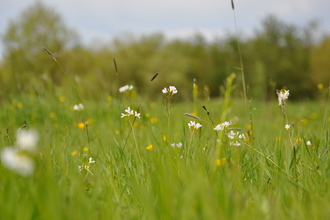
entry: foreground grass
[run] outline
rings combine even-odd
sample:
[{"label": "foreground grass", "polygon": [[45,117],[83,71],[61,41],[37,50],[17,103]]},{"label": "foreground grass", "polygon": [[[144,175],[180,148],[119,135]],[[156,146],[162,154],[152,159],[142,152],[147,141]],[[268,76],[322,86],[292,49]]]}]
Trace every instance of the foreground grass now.
[{"label": "foreground grass", "polygon": [[[205,111],[201,107],[195,112],[202,120],[190,118],[183,114],[193,112],[194,106],[190,103],[176,103],[168,120],[161,100],[145,101],[140,102],[139,98],[129,100],[104,97],[101,102],[91,101],[84,101],[85,110],[73,112],[74,99],[67,97],[48,94],[40,95],[32,94],[4,101],[0,110],[1,132],[0,148],[14,145],[17,129],[25,123],[27,129],[34,128],[39,132],[40,138],[38,145],[39,152],[34,159],[37,164],[35,171],[31,176],[22,177],[0,165],[1,219],[191,219],[326,219],[330,217],[329,167],[329,158],[327,152],[329,143],[328,114],[326,104],[309,102],[287,103],[286,112],[291,128],[287,131],[284,127],[285,123],[276,100],[269,103],[251,103],[251,115],[244,102],[232,100],[232,106],[227,110],[227,120],[235,119],[233,126],[249,137],[238,146],[230,146],[229,141],[224,136],[221,155],[215,155],[219,137]],[[223,100],[214,100],[210,102],[199,101],[197,106],[206,105],[212,120],[216,124],[222,123],[221,119]],[[128,106],[141,113],[141,117],[130,121],[120,116]],[[202,127],[197,130],[190,130],[187,125],[191,120],[201,123]],[[182,147],[171,147],[171,143],[181,143]],[[78,166],[88,165],[88,169],[83,169],[79,172]],[[217,159],[227,158],[225,162],[217,164]],[[90,156],[96,163],[88,163]],[[293,146],[297,149],[294,156]]]}]

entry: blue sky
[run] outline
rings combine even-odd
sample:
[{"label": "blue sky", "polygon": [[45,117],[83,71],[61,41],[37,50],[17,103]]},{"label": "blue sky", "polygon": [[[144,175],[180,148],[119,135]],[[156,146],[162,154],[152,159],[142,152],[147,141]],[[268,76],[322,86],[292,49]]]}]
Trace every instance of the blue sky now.
[{"label": "blue sky", "polygon": [[[97,42],[108,42],[114,37],[127,32],[137,34],[149,34],[157,32],[163,32],[168,38],[177,37],[188,37],[197,32],[202,34],[209,39],[235,31],[233,10],[232,12],[231,7],[230,0],[141,0],[139,1],[129,0],[39,0],[47,5],[52,7],[61,15],[68,26],[77,30],[81,38],[86,45]],[[293,23],[297,25],[304,25],[312,19],[318,20],[320,24],[320,32],[325,32],[330,33],[330,0],[234,0],[235,4],[235,11],[238,31],[246,35],[251,35],[255,29],[260,28],[260,22],[266,15],[273,14],[286,22]],[[3,34],[8,24],[8,20],[17,17],[23,9],[34,2],[36,0],[0,0],[0,34]],[[1,41],[0,46],[0,54],[3,54],[3,46]]]}]

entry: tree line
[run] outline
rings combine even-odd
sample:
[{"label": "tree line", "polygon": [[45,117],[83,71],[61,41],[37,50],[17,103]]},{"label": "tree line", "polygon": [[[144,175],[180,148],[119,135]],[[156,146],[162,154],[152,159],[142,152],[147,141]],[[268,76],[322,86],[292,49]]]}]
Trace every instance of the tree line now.
[{"label": "tree line", "polygon": [[[319,41],[313,40],[314,33],[318,28],[317,23],[311,22],[302,27],[287,23],[272,15],[265,18],[261,23],[261,28],[255,31],[252,37],[245,38],[232,34],[210,41],[205,39],[200,33],[187,39],[166,39],[162,33],[157,33],[138,37],[131,34],[125,34],[119,35],[110,42],[86,46],[81,43],[79,35],[74,29],[68,27],[58,13],[53,9],[38,2],[25,9],[16,19],[10,21],[2,39],[5,46],[5,52],[0,64],[0,73],[1,81],[0,94],[3,96],[34,91],[49,90],[54,92],[65,91],[72,87],[72,81],[68,80],[67,76],[77,83],[86,97],[97,98],[101,94],[115,94],[120,86],[127,84],[134,85],[138,92],[150,97],[158,93],[163,86],[173,85],[181,88],[183,98],[191,98],[191,93],[193,81],[199,86],[200,93],[216,98],[221,93],[220,86],[224,84],[226,78],[233,73],[237,74],[236,81],[237,87],[235,95],[242,97],[243,91],[242,87],[241,66],[238,46],[240,47],[244,73],[248,94],[256,99],[267,100],[273,97],[276,89],[286,88],[290,90],[292,99],[317,98],[329,86],[330,78],[330,36],[326,35]],[[58,63],[54,62],[44,51],[43,47],[47,48],[52,52]],[[157,71],[160,75],[151,84],[150,79]],[[114,65],[114,59],[117,65],[117,71]]]}]

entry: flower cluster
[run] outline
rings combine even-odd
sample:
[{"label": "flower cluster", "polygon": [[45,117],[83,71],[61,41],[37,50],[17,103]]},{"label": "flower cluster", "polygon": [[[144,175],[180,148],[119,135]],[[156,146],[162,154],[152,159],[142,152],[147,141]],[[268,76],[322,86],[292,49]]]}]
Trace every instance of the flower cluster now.
[{"label": "flower cluster", "polygon": [[124,86],[120,88],[119,87],[119,92],[122,93],[127,91],[131,91],[133,88],[133,86],[131,85],[126,85]]},{"label": "flower cluster", "polygon": [[285,105],[285,101],[288,99],[289,95],[289,90],[281,89],[282,90],[277,90],[276,92],[278,96],[278,101],[280,106],[284,106]]},{"label": "flower cluster", "polygon": [[126,114],[124,113],[120,113],[122,114],[121,117],[121,118],[128,117],[132,116],[140,118],[140,113],[139,113],[136,111],[130,109],[130,107],[129,107],[125,110]]},{"label": "flower cluster", "polygon": [[165,107],[166,111],[166,115],[169,119],[170,115],[170,112],[175,103],[174,95],[177,93],[178,93],[178,91],[175,86],[169,86],[169,88],[166,88],[166,87],[162,90],[163,96],[163,103]]},{"label": "flower cluster", "polygon": [[169,86],[168,90],[166,87],[162,90],[163,95],[164,94],[167,94],[172,95],[176,94],[178,92],[175,86]]},{"label": "flower cluster", "polygon": [[84,105],[81,103],[74,105],[73,110],[75,111],[79,111],[84,110]]},{"label": "flower cluster", "polygon": [[36,147],[38,140],[38,133],[34,130],[20,130],[17,134],[17,139],[15,147],[6,147],[2,150],[1,155],[2,164],[11,170],[23,176],[27,176],[32,174],[34,170],[35,166],[34,159],[33,161],[32,155],[36,153]]},{"label": "flower cluster", "polygon": [[203,126],[199,123],[194,122],[196,121],[190,121],[188,124],[189,129],[191,129],[192,128],[197,130],[198,129]]}]

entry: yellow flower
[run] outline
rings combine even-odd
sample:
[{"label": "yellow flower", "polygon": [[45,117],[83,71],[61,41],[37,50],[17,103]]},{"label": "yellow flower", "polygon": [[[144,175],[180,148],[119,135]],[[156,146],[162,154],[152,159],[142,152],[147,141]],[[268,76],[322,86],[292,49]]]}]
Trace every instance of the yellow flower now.
[{"label": "yellow flower", "polygon": [[224,166],[226,163],[226,158],[220,158],[222,159],[217,159],[216,161],[216,165],[219,166]]},{"label": "yellow flower", "polygon": [[310,116],[311,119],[316,119],[317,118],[317,114],[316,113],[312,113]]},{"label": "yellow flower", "polygon": [[66,101],[64,100],[66,100],[64,96],[60,96],[62,97],[59,97],[59,101],[62,103]]},{"label": "yellow flower", "polygon": [[282,141],[281,137],[276,137],[275,139],[278,143],[278,141]]},{"label": "yellow flower", "polygon": [[78,123],[77,127],[81,129],[84,129],[85,127],[85,123],[83,122],[79,122],[81,123]]},{"label": "yellow flower", "polygon": [[149,107],[150,105],[150,108],[155,108],[156,107],[156,103],[155,102],[151,102],[153,103],[150,103]]},{"label": "yellow flower", "polygon": [[115,132],[116,135],[119,135],[120,133],[119,129],[118,131],[117,129]]},{"label": "yellow flower", "polygon": [[153,145],[151,144],[147,146],[146,149],[147,150],[152,150],[153,149]]},{"label": "yellow flower", "polygon": [[150,120],[151,123],[153,124],[158,122],[158,119],[156,117],[152,117]]},{"label": "yellow flower", "polygon": [[18,104],[17,102],[17,107],[21,109],[22,107],[23,109],[23,103],[19,102]]},{"label": "yellow flower", "polygon": [[166,136],[163,135],[163,140],[165,143],[167,139]]},{"label": "yellow flower", "polygon": [[89,150],[89,148],[85,147],[83,149],[84,152],[88,152]]},{"label": "yellow flower", "polygon": [[302,138],[300,137],[295,139],[296,143],[298,143],[302,141]]},{"label": "yellow flower", "polygon": [[52,113],[49,113],[49,117],[54,118],[56,117],[56,114],[54,112],[50,112]]},{"label": "yellow flower", "polygon": [[71,156],[74,156],[78,154],[78,151],[73,151],[72,153],[71,151]]},{"label": "yellow flower", "polygon": [[321,83],[317,85],[317,88],[321,90],[322,88],[323,90],[323,83],[322,85]]},{"label": "yellow flower", "polygon": [[110,102],[114,99],[113,98],[112,96],[108,96],[107,100]]},{"label": "yellow flower", "polygon": [[308,124],[308,119],[304,118],[303,120],[302,118],[302,124],[304,125]]}]

